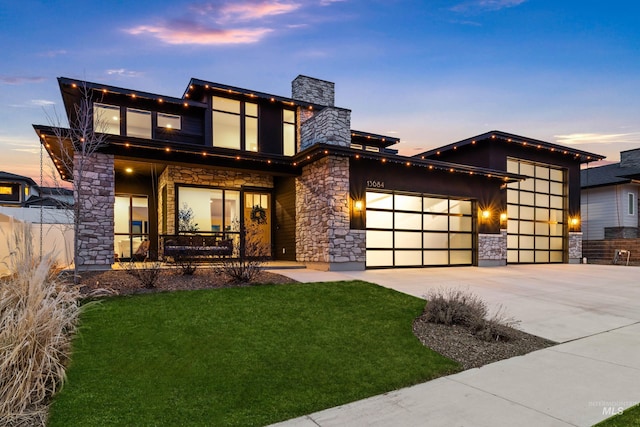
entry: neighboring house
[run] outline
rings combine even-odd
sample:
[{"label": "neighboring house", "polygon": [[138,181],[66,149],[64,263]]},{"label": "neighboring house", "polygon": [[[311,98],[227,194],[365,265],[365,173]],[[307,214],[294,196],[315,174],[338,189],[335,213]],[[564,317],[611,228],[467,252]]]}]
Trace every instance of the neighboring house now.
[{"label": "neighboring house", "polygon": [[[93,116],[100,131],[109,135],[108,144],[87,161],[87,184],[79,190],[79,205],[86,214],[80,225],[82,269],[109,269],[115,258],[131,257],[143,240],[150,240],[151,252],[162,256],[162,241],[179,233],[179,218],[190,212],[198,233],[233,239],[236,253],[244,225],[259,218],[260,239],[268,245],[271,260],[296,260],[312,268],[339,270],[390,267],[578,262],[581,258],[580,205],[580,165],[603,156],[498,131],[491,132],[412,157],[401,156],[393,147],[400,139],[350,129],[350,110],[334,106],[334,83],[299,75],[292,83],[292,97],[278,96],[192,78],[183,96],[177,98],[60,77],[59,83],[69,120],[72,124],[84,89],[90,90]],[[61,150],[71,150],[70,140],[59,146],[54,129],[46,126],[33,126],[52,159],[59,159]],[[63,161],[56,163],[63,180],[74,175]]]},{"label": "neighboring house", "polygon": [[622,249],[631,251],[630,262],[636,264],[640,261],[640,241],[638,207],[638,197],[640,189],[640,149],[627,150],[620,153],[621,162],[598,167],[583,169],[581,173],[581,210],[583,221],[583,237],[585,241],[585,251],[584,256],[591,262],[611,262],[616,250]]},{"label": "neighboring house", "polygon": [[51,187],[40,187],[31,178],[7,172],[0,171],[0,206],[13,207],[35,207],[44,206],[49,208],[64,209],[69,209],[73,204],[73,191],[65,188]]},{"label": "neighboring house", "polygon": [[73,213],[71,209],[73,205],[73,191],[62,188],[40,187],[31,178],[11,173],[0,171],[0,235],[4,236],[3,242],[0,246],[0,275],[8,272],[8,257],[11,250],[12,235],[17,227],[25,226],[31,228],[34,249],[38,252],[42,242],[43,254],[50,254],[55,262],[60,266],[67,266],[72,263],[73,245]]},{"label": "neighboring house", "polygon": [[638,238],[638,214],[637,209],[638,191],[640,187],[640,149],[620,152],[621,162],[598,167],[583,169],[581,173],[581,184],[582,188],[581,203],[581,209],[583,220],[583,231],[585,240],[594,240],[620,238]]}]

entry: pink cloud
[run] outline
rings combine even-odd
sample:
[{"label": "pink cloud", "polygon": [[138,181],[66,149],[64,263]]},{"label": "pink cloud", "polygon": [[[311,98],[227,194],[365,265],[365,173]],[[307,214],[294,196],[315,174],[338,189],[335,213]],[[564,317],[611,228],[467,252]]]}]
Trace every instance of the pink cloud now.
[{"label": "pink cloud", "polygon": [[127,30],[128,33],[134,35],[141,35],[148,34],[168,44],[180,45],[185,44],[208,45],[245,44],[254,43],[259,41],[272,30],[267,28],[239,29],[221,29],[209,28],[197,23],[193,22],[188,25],[183,25],[186,23],[177,23],[177,25],[143,25]]},{"label": "pink cloud", "polygon": [[452,7],[451,10],[457,12],[482,11],[495,11],[506,8],[514,7],[520,5],[528,0],[471,0],[459,4]]},{"label": "pink cloud", "polygon": [[279,15],[289,13],[299,9],[302,5],[295,3],[285,3],[277,1],[265,1],[254,3],[250,2],[244,3],[232,3],[223,5],[220,9],[220,21],[245,21],[261,19],[270,16]]}]

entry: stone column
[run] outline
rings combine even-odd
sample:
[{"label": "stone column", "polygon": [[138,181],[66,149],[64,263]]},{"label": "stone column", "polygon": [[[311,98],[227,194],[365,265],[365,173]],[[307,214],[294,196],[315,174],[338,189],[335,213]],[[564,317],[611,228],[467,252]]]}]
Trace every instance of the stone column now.
[{"label": "stone column", "polygon": [[305,167],[301,176],[296,179],[296,224],[297,228],[296,249],[297,261],[306,263],[307,267],[324,270],[363,270],[365,265],[365,234],[363,230],[350,230],[349,199],[349,158],[329,156]]},{"label": "stone column", "polygon": [[507,264],[507,230],[501,229],[499,234],[478,234],[478,266],[503,266]]},{"label": "stone column", "polygon": [[582,246],[583,232],[569,232],[568,247],[568,260],[569,264],[578,264],[582,262]]},{"label": "stone column", "polygon": [[74,196],[78,209],[79,214],[77,234],[78,252],[78,257],[75,261],[78,269],[82,271],[93,270],[109,270],[114,261],[114,218],[115,188],[114,156],[108,154],[96,153],[83,159],[84,165],[81,179],[77,176],[79,157],[74,157],[74,180],[76,184],[76,190]]}]

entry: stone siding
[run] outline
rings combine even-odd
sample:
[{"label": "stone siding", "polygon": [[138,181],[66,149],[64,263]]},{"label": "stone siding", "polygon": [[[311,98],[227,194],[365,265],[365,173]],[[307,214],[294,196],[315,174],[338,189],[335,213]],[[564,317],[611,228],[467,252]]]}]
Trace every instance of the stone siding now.
[{"label": "stone siding", "polygon": [[349,159],[330,156],[304,167],[301,177],[296,179],[296,225],[297,229],[296,250],[297,260],[316,268],[335,270],[348,265],[350,269],[364,268],[365,256],[365,232],[361,230],[350,230],[349,193]]},{"label": "stone siding", "polygon": [[160,176],[159,180],[158,229],[162,231],[162,208],[165,204],[162,198],[162,188],[166,187],[167,202],[166,200],[167,212],[166,211],[167,220],[167,234],[175,234],[176,194],[176,184],[198,185],[212,187],[239,189],[244,186],[257,187],[270,189],[273,188],[273,176],[227,170],[220,170],[191,167],[185,167],[169,165]]},{"label": "stone siding", "polygon": [[74,159],[74,181],[76,185],[74,196],[79,209],[78,238],[78,255],[75,261],[78,270],[109,270],[114,261],[114,220],[115,186],[114,155],[97,153],[83,159],[83,171],[81,181],[78,175],[80,159],[77,155]]},{"label": "stone siding", "polygon": [[306,120],[300,127],[300,150],[303,150],[315,144],[322,143],[345,147],[349,147],[351,142],[350,125],[350,111],[336,108],[326,108],[316,113],[313,117]]},{"label": "stone siding", "polygon": [[335,84],[331,82],[300,75],[292,81],[292,98],[296,100],[327,106],[334,106],[335,98]]},{"label": "stone siding", "polygon": [[499,234],[478,234],[478,266],[489,265],[506,265],[507,261],[507,231],[503,229]]},{"label": "stone siding", "polygon": [[583,250],[582,246],[583,232],[570,232],[569,235],[568,247],[568,251],[569,263],[581,263]]}]

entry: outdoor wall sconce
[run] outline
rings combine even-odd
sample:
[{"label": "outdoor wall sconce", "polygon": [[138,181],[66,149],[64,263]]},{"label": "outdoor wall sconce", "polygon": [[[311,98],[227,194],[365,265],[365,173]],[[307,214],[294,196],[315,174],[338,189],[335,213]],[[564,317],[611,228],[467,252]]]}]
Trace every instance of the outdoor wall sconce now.
[{"label": "outdoor wall sconce", "polygon": [[573,217],[569,219],[569,225],[570,230],[578,230],[580,219],[577,217]]},{"label": "outdoor wall sconce", "polygon": [[483,210],[481,214],[483,219],[486,220],[488,220],[490,218],[491,214],[492,213],[488,210]]},{"label": "outdoor wall sconce", "polygon": [[504,212],[500,214],[500,219],[501,223],[505,223],[507,220],[507,213],[504,213]]},{"label": "outdoor wall sconce", "polygon": [[363,202],[360,200],[358,200],[354,202],[354,211],[357,212],[361,212],[363,209]]}]

